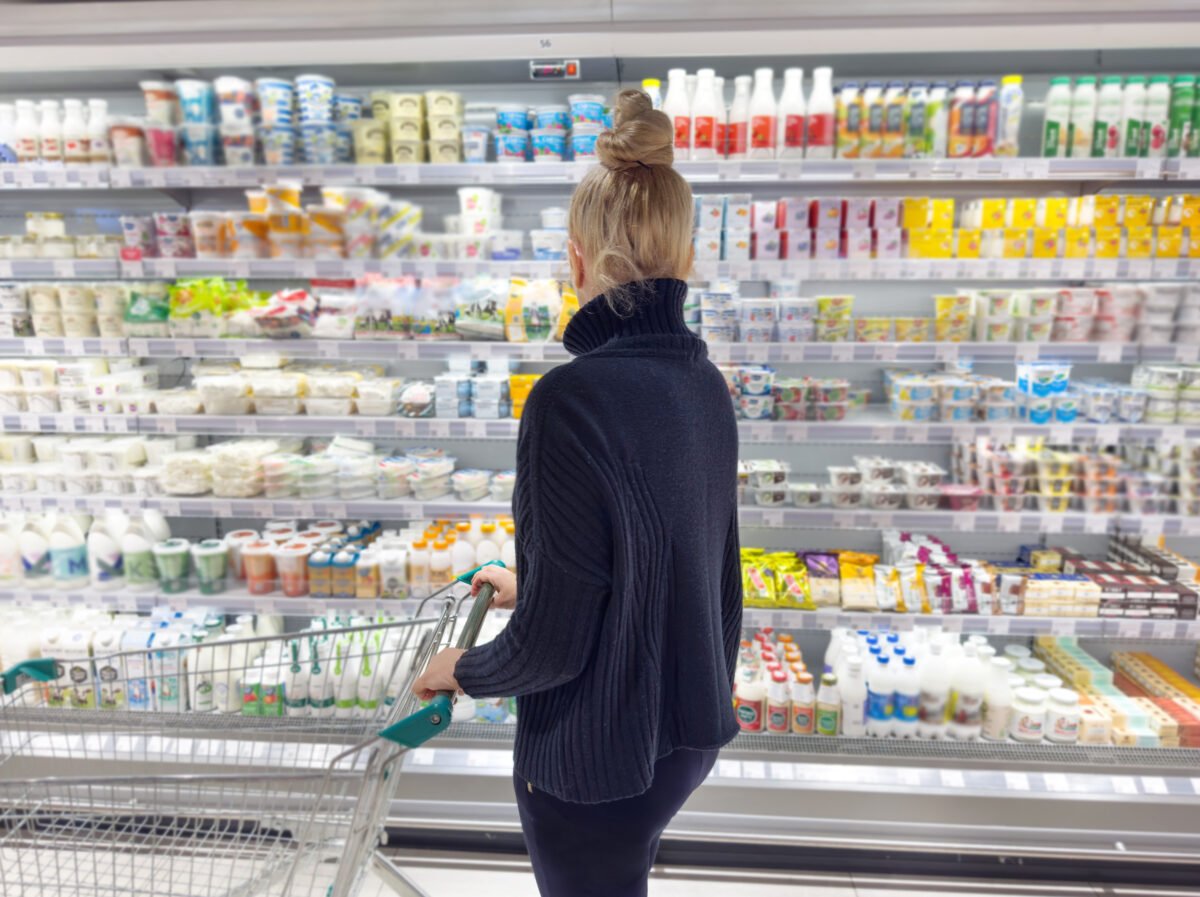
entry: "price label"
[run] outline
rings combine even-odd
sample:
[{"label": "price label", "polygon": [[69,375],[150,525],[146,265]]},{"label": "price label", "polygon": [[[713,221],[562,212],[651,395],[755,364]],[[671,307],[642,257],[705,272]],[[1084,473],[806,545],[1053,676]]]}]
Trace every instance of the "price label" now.
[{"label": "price label", "polygon": [[1166,795],[1168,792],[1168,788],[1164,779],[1160,777],[1144,777],[1141,778],[1142,789],[1144,793],[1156,795]]},{"label": "price label", "polygon": [[1117,635],[1121,638],[1141,638],[1141,621],[1137,620],[1119,620],[1117,626]]},{"label": "price label", "polygon": [[377,421],[370,418],[359,418],[355,420],[355,433],[360,436],[375,436],[377,433]]},{"label": "price label", "polygon": [[1060,793],[1064,793],[1071,790],[1067,777],[1063,774],[1059,773],[1043,773],[1043,780],[1047,790],[1051,792]]},{"label": "price label", "polygon": [[948,632],[962,632],[963,628],[963,618],[959,616],[948,615],[941,618],[941,624],[943,629]]},{"label": "price label", "polygon": [[77,271],[75,261],[63,259],[53,261],[53,271],[55,277],[70,278],[76,276]]},{"label": "price label", "polygon": [[1119,777],[1115,776],[1110,779],[1110,783],[1114,792],[1118,794],[1129,795],[1135,795],[1139,794],[1136,782],[1133,778],[1122,776]]},{"label": "price label", "polygon": [[998,529],[1000,532],[1013,533],[1020,531],[1020,516],[1011,514],[1001,514],[998,518]]},{"label": "price label", "polygon": [[1050,630],[1052,635],[1061,637],[1074,635],[1076,629],[1075,621],[1071,619],[1063,619],[1059,618],[1051,620]]},{"label": "price label", "polygon": [[987,632],[998,635],[1005,635],[1009,633],[1010,629],[1010,619],[1007,617],[999,616],[988,619]]},{"label": "price label", "polygon": [[742,770],[743,778],[748,779],[762,780],[766,778],[766,766],[764,762],[747,760],[742,762]]},{"label": "price label", "polygon": [[1031,790],[1030,781],[1027,774],[1020,772],[1006,772],[1004,773],[1006,787],[1010,790],[1027,792]]},{"label": "price label", "polygon": [[216,518],[229,518],[233,516],[233,511],[231,502],[225,501],[214,501],[212,505],[212,512]]}]

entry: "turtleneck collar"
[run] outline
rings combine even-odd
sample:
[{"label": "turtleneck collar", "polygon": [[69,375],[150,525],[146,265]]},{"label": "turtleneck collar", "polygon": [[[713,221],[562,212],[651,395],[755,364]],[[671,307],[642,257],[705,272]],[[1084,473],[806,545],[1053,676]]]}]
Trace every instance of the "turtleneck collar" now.
[{"label": "turtleneck collar", "polygon": [[612,308],[605,296],[599,296],[582,306],[564,330],[563,344],[571,355],[580,356],[621,341],[622,347],[681,350],[693,355],[705,353],[704,343],[684,324],[683,304],[688,288],[685,282],[677,279],[664,278],[636,282],[626,287],[633,302],[633,308],[627,313],[619,313]]}]

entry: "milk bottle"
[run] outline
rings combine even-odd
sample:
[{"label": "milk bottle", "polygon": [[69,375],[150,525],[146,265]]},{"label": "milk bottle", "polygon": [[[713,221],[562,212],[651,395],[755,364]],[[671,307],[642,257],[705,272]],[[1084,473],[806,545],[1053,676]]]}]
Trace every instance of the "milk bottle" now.
[{"label": "milk bottle", "polygon": [[750,76],[737,76],[735,80],[735,93],[730,107],[727,142],[728,148],[727,152],[730,159],[743,159],[747,157],[749,146],[749,127],[751,86],[752,80]]},{"label": "milk bottle", "polygon": [[780,158],[800,158],[804,156],[804,145],[806,129],[805,117],[806,107],[802,86],[803,70],[799,68],[789,68],[784,71],[784,81],[783,90],[780,97],[776,141],[777,153]]},{"label": "milk bottle", "polygon": [[895,683],[890,666],[890,658],[881,654],[875,657],[874,664],[867,680],[866,735],[873,737],[886,737],[891,734],[894,709]]},{"label": "milk bottle", "polygon": [[901,663],[895,683],[895,698],[892,734],[901,738],[915,738],[919,719],[920,703],[920,679],[916,666],[916,657],[905,656],[899,659]]},{"label": "milk bottle", "polygon": [[0,103],[0,164],[14,164],[18,162],[16,142],[16,113],[15,106],[10,103]]},{"label": "milk bottle", "polygon": [[806,107],[807,122],[805,154],[807,158],[818,159],[833,159],[836,139],[836,107],[832,87],[832,69],[828,67],[817,67],[813,73],[813,88]]},{"label": "milk bottle", "polygon": [[686,73],[684,69],[671,69],[668,73],[668,90],[661,109],[673,123],[675,137],[675,150],[685,159],[690,149],[691,127],[691,107],[687,92]]},{"label": "milk bottle", "polygon": [[64,113],[62,125],[63,153],[64,160],[67,165],[87,165],[90,161],[90,150],[87,126],[84,116],[82,102],[77,99],[64,99],[63,103]]},{"label": "milk bottle", "polygon": [[1127,158],[1136,157],[1140,154],[1143,133],[1146,127],[1145,116],[1146,108],[1146,78],[1142,76],[1132,76],[1127,79],[1123,92],[1122,103],[1120,156]]},{"label": "milk bottle", "polygon": [[943,645],[935,640],[928,645],[927,656],[923,659],[920,677],[920,703],[917,730],[918,737],[926,739],[936,739],[945,737],[946,716],[950,690],[950,672],[943,656]]},{"label": "milk bottle", "polygon": [[999,117],[997,88],[995,80],[982,80],[977,88],[974,103],[973,143],[971,155],[980,158],[991,157],[994,153],[997,126]]},{"label": "milk bottle", "polygon": [[104,166],[111,163],[111,147],[108,133],[109,129],[107,109],[107,101],[102,99],[88,99],[88,135],[89,157],[92,165]]},{"label": "milk bottle", "polygon": [[17,100],[15,104],[16,114],[14,129],[18,162],[28,164],[37,162],[39,158],[39,125],[36,104],[30,100]]},{"label": "milk bottle", "polygon": [[97,705],[96,701],[95,684],[92,662],[92,633],[90,625],[81,624],[67,631],[60,653],[60,661],[65,668],[69,684],[68,703],[73,709],[95,709]]},{"label": "milk bottle", "polygon": [[1143,138],[1140,155],[1151,158],[1166,158],[1169,130],[1169,113],[1171,97],[1170,77],[1165,75],[1151,76],[1146,98],[1145,111],[1146,126],[1143,131]]},{"label": "milk bottle", "polygon": [[40,104],[40,121],[38,134],[39,146],[39,155],[42,162],[55,165],[61,164],[63,160],[62,125],[59,116],[58,102],[54,100],[43,100]]},{"label": "milk bottle", "polygon": [[1092,158],[1115,158],[1119,155],[1122,131],[1123,97],[1121,78],[1116,76],[1107,76],[1102,79],[1097,102],[1097,111],[1093,129],[1091,152]]},{"label": "milk bottle", "polygon": [[1050,86],[1045,102],[1045,111],[1042,148],[1042,157],[1061,158],[1069,155],[1069,146],[1068,137],[1070,126],[1072,93],[1071,88],[1071,79],[1066,77],[1055,77],[1050,79]]},{"label": "milk bottle", "polygon": [[121,640],[121,652],[125,655],[123,659],[124,667],[122,673],[126,686],[126,698],[129,710],[136,711],[150,711],[153,703],[150,682],[150,665],[149,648],[153,634],[147,622],[140,622],[132,628],[125,631]]},{"label": "milk bottle", "polygon": [[867,712],[868,690],[863,673],[863,661],[859,655],[851,655],[846,658],[844,664],[845,678],[840,678],[842,703],[841,734],[851,737],[861,737],[867,734]]},{"label": "milk bottle", "polygon": [[1096,114],[1097,95],[1095,77],[1085,76],[1077,79],[1076,85],[1071,97],[1070,120],[1068,131],[1068,156],[1072,158],[1088,158],[1091,154],[1092,138]]},{"label": "milk bottle", "polygon": [[116,655],[121,651],[122,630],[118,628],[100,629],[93,635],[93,648],[98,705],[100,710],[125,710],[125,686],[119,659]]},{"label": "milk bottle", "polygon": [[756,69],[754,75],[754,86],[749,105],[750,135],[749,159],[770,159],[775,157],[775,140],[777,125],[778,109],[773,90],[773,69],[764,67]]},{"label": "milk bottle", "polygon": [[982,709],[987,679],[987,674],[977,655],[977,647],[969,642],[963,648],[963,656],[953,670],[953,683],[951,691],[951,715],[948,730],[950,735],[957,740],[978,740],[982,726]]},{"label": "milk bottle", "polygon": [[985,693],[982,728],[982,737],[987,740],[1004,741],[1008,739],[1013,698],[1013,693],[1009,683],[1009,678],[1012,668],[1011,662],[1005,658],[993,657],[990,661],[988,684]]},{"label": "milk bottle", "polygon": [[716,136],[718,112],[715,95],[715,73],[713,69],[707,68],[698,70],[698,79],[696,93],[692,103],[691,136],[691,159],[696,160],[710,160],[716,158]]}]

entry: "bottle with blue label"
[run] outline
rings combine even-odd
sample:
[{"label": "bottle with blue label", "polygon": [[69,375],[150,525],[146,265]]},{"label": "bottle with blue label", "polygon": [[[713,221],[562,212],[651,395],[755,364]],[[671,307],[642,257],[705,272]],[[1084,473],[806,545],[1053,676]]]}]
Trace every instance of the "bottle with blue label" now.
[{"label": "bottle with blue label", "polygon": [[18,160],[16,149],[16,131],[15,126],[16,118],[14,105],[7,103],[0,103],[0,164],[16,164]]},{"label": "bottle with blue label", "polygon": [[886,737],[891,734],[895,695],[894,678],[890,665],[890,657],[881,654],[876,656],[875,665],[868,676],[867,682],[866,725],[866,734],[872,737]]},{"label": "bottle with blue label", "polygon": [[893,735],[902,738],[917,738],[917,725],[919,717],[921,692],[919,676],[916,665],[916,658],[911,656],[902,656],[898,654],[897,659],[901,664],[896,678],[893,723]]}]

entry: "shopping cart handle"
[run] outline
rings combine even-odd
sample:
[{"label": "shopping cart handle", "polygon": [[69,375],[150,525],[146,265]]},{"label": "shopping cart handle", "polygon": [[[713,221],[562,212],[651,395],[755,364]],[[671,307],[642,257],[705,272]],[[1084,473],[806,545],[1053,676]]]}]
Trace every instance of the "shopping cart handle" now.
[{"label": "shopping cart handle", "polygon": [[[455,694],[448,690],[436,694],[428,705],[379,732],[379,737],[408,748],[417,748],[450,726]],[[469,649],[475,645],[485,616],[494,596],[494,587],[489,583],[483,583],[459,636],[456,646],[461,649]],[[458,577],[461,581],[469,583],[480,567]]]},{"label": "shopping cart handle", "polygon": [[0,674],[0,679],[3,683],[3,693],[8,696],[28,681],[46,682],[56,679],[58,675],[56,660],[49,658],[40,658],[22,662]]},{"label": "shopping cart handle", "polygon": [[502,560],[497,559],[485,563],[459,575],[456,577],[457,581],[468,585],[472,584],[473,578],[478,572],[488,566],[499,566],[503,568],[506,566]]}]

